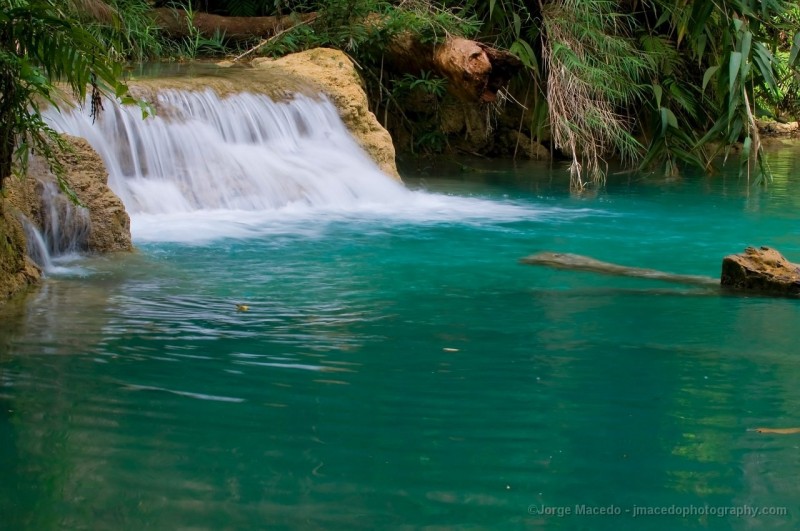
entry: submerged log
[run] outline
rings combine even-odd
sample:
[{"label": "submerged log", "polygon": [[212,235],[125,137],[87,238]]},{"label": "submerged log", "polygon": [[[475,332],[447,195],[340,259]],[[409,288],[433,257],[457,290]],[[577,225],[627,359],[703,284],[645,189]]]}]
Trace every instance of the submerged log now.
[{"label": "submerged log", "polygon": [[555,268],[594,272],[611,275],[645,278],[683,284],[706,286],[718,286],[733,290],[770,295],[800,297],[800,266],[790,262],[777,251],[768,247],[754,248],[749,246],[742,254],[726,256],[723,260],[720,280],[702,276],[676,274],[650,269],[631,267],[600,261],[587,256],[565,253],[543,252],[523,258],[519,261],[524,264],[549,266]]},{"label": "submerged log", "polygon": [[563,253],[544,252],[520,259],[521,263],[532,265],[542,265],[562,269],[567,269],[593,272],[610,275],[636,277],[683,284],[706,286],[719,286],[719,280],[710,277],[691,275],[674,274],[651,269],[632,267],[615,264],[594,259],[590,257],[575,254]]},{"label": "submerged log", "polygon": [[723,259],[721,277],[721,286],[741,290],[791,296],[800,296],[800,266],[790,262],[777,251],[765,246],[758,248],[749,247],[741,254],[727,256]]}]

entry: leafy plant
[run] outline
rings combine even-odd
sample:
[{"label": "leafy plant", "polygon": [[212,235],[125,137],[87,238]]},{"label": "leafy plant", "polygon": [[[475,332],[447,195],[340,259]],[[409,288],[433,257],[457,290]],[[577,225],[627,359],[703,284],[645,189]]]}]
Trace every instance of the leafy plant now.
[{"label": "leafy plant", "polygon": [[406,94],[417,89],[434,96],[438,98],[443,98],[446,92],[447,80],[443,78],[434,76],[432,72],[423,70],[418,77],[408,73],[404,74],[401,78],[395,81],[394,86],[394,93],[396,96]]},{"label": "leafy plant", "polygon": [[191,7],[187,7],[185,11],[188,28],[188,36],[183,38],[182,45],[180,49],[182,54],[191,59],[195,58],[199,55],[212,55],[224,53],[226,49],[224,36],[223,32],[216,30],[211,38],[204,37],[201,32],[194,23],[196,13]]},{"label": "leafy plant", "polygon": [[614,2],[602,0],[559,0],[546,4],[542,13],[545,38],[542,53],[547,75],[547,94],[551,132],[556,147],[567,151],[571,157],[570,173],[572,185],[579,189],[585,187],[588,181],[598,183],[604,180],[604,158],[615,152],[624,160],[633,161],[639,157],[641,146],[631,134],[631,119],[619,112],[619,108],[630,108],[641,97],[643,90],[642,80],[651,73],[654,65],[635,47],[630,35],[633,25],[632,19],[616,12]]},{"label": "leafy plant", "polygon": [[7,0],[9,7],[0,11],[0,92],[2,99],[0,105],[0,190],[5,180],[12,174],[12,166],[15,161],[21,173],[25,169],[30,151],[42,155],[56,174],[62,188],[66,188],[57,158],[58,152],[66,147],[59,135],[43,121],[40,112],[42,104],[58,105],[65,103],[61,84],[81,102],[89,96],[91,115],[95,115],[102,110],[101,95],[120,98],[126,102],[133,102],[125,85],[120,82],[122,65],[109,57],[102,43],[66,10],[62,2],[54,0]]}]

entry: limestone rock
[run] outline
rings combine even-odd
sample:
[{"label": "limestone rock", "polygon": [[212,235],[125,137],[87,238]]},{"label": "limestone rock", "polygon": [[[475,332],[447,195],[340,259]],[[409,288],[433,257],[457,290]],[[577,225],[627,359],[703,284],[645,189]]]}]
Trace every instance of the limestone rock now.
[{"label": "limestone rock", "polygon": [[776,121],[769,121],[757,120],[756,123],[760,133],[769,136],[790,136],[796,134],[800,129],[800,125],[797,121],[784,123]]},{"label": "limestone rock", "polygon": [[[130,220],[122,202],[107,185],[108,173],[101,158],[85,139],[74,137],[66,137],[74,151],[61,154],[59,158],[65,170],[65,179],[80,201],[87,208],[91,222],[87,245],[89,251],[100,253],[132,250],[130,227]],[[15,198],[14,203],[20,211],[40,227],[42,226],[41,207],[41,191],[44,181],[55,180],[42,159],[32,158],[27,178],[11,186],[11,192]]]},{"label": "limestone rock", "polygon": [[790,262],[777,251],[771,248],[763,246],[758,249],[751,247],[746,248],[743,254],[725,256],[722,265],[721,286],[742,290],[784,295],[800,296],[800,266]]},{"label": "limestone rock", "polygon": [[[156,103],[156,92],[166,89],[195,91],[209,89],[222,96],[244,92],[249,92],[266,95],[275,101],[284,101],[299,93],[314,98],[321,93],[328,97],[335,106],[345,125],[358,143],[385,173],[399,180],[395,159],[395,149],[390,135],[380,124],[374,114],[370,111],[363,81],[359,75],[353,62],[341,51],[323,48],[316,48],[274,59],[264,57],[255,59],[247,65],[222,63],[216,65],[215,71],[195,76],[160,77],[153,79],[138,79],[129,83],[134,96]],[[156,104],[157,113],[164,111]]]},{"label": "limestone rock", "polygon": [[516,131],[511,131],[509,135],[511,142],[513,142],[515,152],[519,151],[520,154],[525,156],[530,159],[535,160],[550,160],[550,153],[548,149],[524,133]]},{"label": "limestone rock", "polygon": [[[40,280],[41,272],[27,256],[25,252],[25,242],[24,233],[20,222],[14,213],[15,209],[8,198],[0,197],[0,305],[14,295],[23,291]],[[13,181],[12,177],[5,182]]]},{"label": "limestone rock", "polygon": [[[41,228],[43,217],[42,190],[46,181],[53,181],[54,177],[41,159],[33,157],[30,162],[28,174],[24,179],[12,177],[5,181],[4,197],[0,198],[0,303],[39,281],[41,274],[40,269],[26,256],[26,242],[19,215],[23,215]],[[84,139],[67,137],[68,142],[73,146],[74,152],[61,154],[60,159],[65,169],[65,178],[81,202],[88,208],[91,225],[87,240],[88,250],[93,252],[132,251],[129,218],[120,199],[107,187],[107,172],[101,158]]]},{"label": "limestone rock", "polygon": [[278,59],[260,58],[253,61],[255,70],[280,70],[291,73],[304,79],[317,90],[325,94],[336,106],[343,121],[358,142],[385,173],[400,180],[395,161],[395,150],[390,135],[380,124],[375,116],[369,109],[367,97],[362,80],[358,74],[352,61],[342,51],[323,48],[317,48],[302,52],[288,55]]},{"label": "limestone rock", "polygon": [[85,139],[74,137],[68,138],[75,152],[63,154],[61,161],[66,170],[66,179],[81,202],[88,208],[91,221],[91,228],[88,240],[89,251],[100,253],[133,250],[130,231],[130,220],[121,200],[108,186],[108,173],[102,159]]}]

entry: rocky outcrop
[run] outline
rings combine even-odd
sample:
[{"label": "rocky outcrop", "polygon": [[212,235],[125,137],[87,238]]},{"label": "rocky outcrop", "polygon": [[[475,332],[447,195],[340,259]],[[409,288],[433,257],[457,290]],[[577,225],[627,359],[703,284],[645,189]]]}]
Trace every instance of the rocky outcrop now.
[{"label": "rocky outcrop", "polygon": [[524,264],[544,266],[622,276],[638,277],[690,285],[697,285],[710,287],[720,285],[724,288],[741,291],[783,296],[800,296],[800,265],[791,263],[777,251],[768,247],[755,248],[749,247],[741,254],[726,256],[723,260],[720,281],[709,277],[668,273],[656,270],[631,267],[600,261],[586,256],[564,253],[543,252],[523,258],[519,261]]},{"label": "rocky outcrop", "polygon": [[[8,198],[0,197],[0,305],[14,295],[23,291],[38,281],[41,274],[39,270],[26,254],[26,245],[23,230],[19,219],[14,213],[16,209]],[[6,180],[7,184],[16,179],[12,178]]]},{"label": "rocky outcrop", "polygon": [[800,131],[800,125],[797,121],[791,122],[785,122],[761,120],[755,120],[760,134],[766,136],[789,137],[796,136]]},{"label": "rocky outcrop", "polygon": [[186,76],[164,77],[156,79],[141,79],[130,82],[132,93],[139,98],[153,102],[158,91],[168,89],[194,91],[210,89],[220,96],[246,92],[264,94],[276,101],[287,100],[297,93],[312,97],[323,94],[329,98],[336,107],[343,122],[358,143],[385,173],[399,180],[395,159],[395,149],[390,135],[380,124],[374,114],[370,111],[363,81],[349,57],[339,50],[316,48],[275,59],[265,58],[254,59],[249,65],[241,65],[226,61],[219,62],[215,72],[205,68],[192,77]]},{"label": "rocky outcrop", "polygon": [[726,256],[722,261],[721,286],[729,288],[771,294],[794,296],[800,296],[800,266],[790,262],[777,251],[765,246],[758,248],[750,247],[746,248],[744,253]]},{"label": "rocky outcrop", "polygon": [[[122,202],[107,185],[108,173],[101,158],[85,139],[65,136],[72,150],[63,153],[58,157],[65,170],[64,178],[67,184],[80,202],[87,210],[90,221],[84,249],[90,252],[100,253],[132,250],[129,217]],[[42,159],[35,157],[31,160],[27,179],[18,180],[9,186],[9,194],[16,209],[40,228],[44,227],[45,219],[43,200],[43,189],[46,183],[56,180]],[[68,205],[69,199],[64,195],[57,200]]]},{"label": "rocky outcrop", "polygon": [[82,204],[87,207],[91,223],[87,243],[88,251],[98,253],[133,250],[130,231],[130,219],[121,200],[108,186],[108,173],[103,161],[97,152],[83,138],[67,137],[74,151],[64,154],[60,159],[66,170],[66,180]]},{"label": "rocky outcrop", "polygon": [[[41,270],[27,257],[25,232],[22,226],[22,216],[41,229],[47,215],[43,198],[45,188],[56,179],[41,159],[32,157],[27,176],[22,179],[14,177],[6,180],[3,196],[0,200],[0,303],[37,282],[41,276]],[[83,138],[66,137],[73,150],[62,154],[60,158],[65,171],[65,180],[83,205],[87,208],[90,221],[84,249],[91,252],[132,251],[129,218],[120,199],[107,186],[108,174],[100,157]],[[56,199],[63,207],[58,210],[79,209],[63,194]]]},{"label": "rocky outcrop", "polygon": [[287,72],[305,81],[318,91],[326,95],[336,106],[343,121],[353,136],[384,172],[399,180],[399,176],[395,162],[395,150],[390,135],[380,124],[374,114],[370,111],[363,81],[358,74],[352,61],[342,51],[323,48],[318,48],[285,56],[279,59],[259,58],[252,63],[256,70],[267,73],[272,71]]}]

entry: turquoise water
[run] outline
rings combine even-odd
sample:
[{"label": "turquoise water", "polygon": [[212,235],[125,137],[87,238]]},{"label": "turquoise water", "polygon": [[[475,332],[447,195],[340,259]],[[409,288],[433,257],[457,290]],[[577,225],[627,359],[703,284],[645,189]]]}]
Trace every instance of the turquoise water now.
[{"label": "turquoise water", "polygon": [[[28,297],[0,309],[0,529],[374,529],[378,528],[565,529],[792,529],[800,526],[800,435],[756,434],[753,427],[800,427],[800,309],[796,300],[735,296],[658,282],[519,265],[518,258],[543,250],[579,253],[622,264],[717,277],[722,256],[767,243],[800,262],[800,173],[795,150],[784,150],[772,159],[777,181],[763,190],[730,176],[669,182],[618,175],[597,195],[571,195],[562,171],[531,163],[499,170],[496,164],[471,163],[456,174],[433,171],[408,181],[411,187],[477,200],[475,214],[464,218],[420,212],[358,212],[262,222],[257,231],[191,243],[140,240],[136,255],[79,260]],[[716,515],[721,511],[761,509],[759,516]],[[690,515],[639,515],[660,510],[686,510]]]}]

